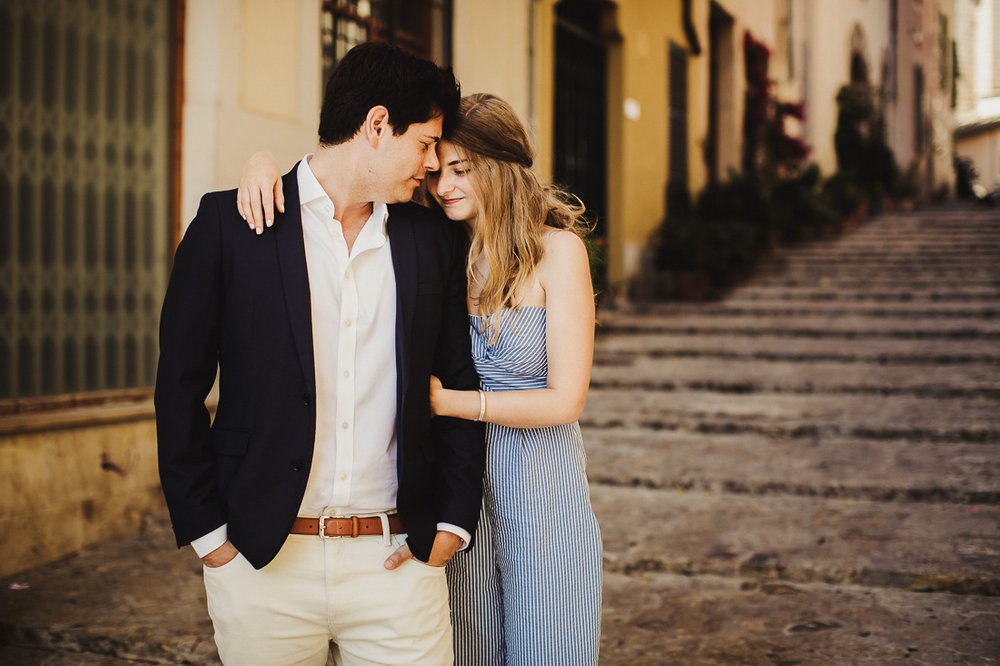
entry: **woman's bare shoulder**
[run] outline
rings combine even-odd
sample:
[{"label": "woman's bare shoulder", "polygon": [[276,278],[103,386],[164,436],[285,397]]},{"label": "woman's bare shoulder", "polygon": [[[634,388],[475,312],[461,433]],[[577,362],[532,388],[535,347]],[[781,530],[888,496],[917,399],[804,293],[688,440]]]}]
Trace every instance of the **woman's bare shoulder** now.
[{"label": "woman's bare shoulder", "polygon": [[554,259],[563,260],[577,258],[582,255],[586,256],[587,252],[585,243],[577,234],[569,230],[563,229],[549,228],[542,234],[542,242],[546,257],[552,254]]},{"label": "woman's bare shoulder", "polygon": [[553,229],[544,234],[543,239],[544,255],[538,266],[538,278],[544,288],[574,281],[584,274],[589,278],[589,262],[587,249],[583,240],[576,234],[569,230]]}]

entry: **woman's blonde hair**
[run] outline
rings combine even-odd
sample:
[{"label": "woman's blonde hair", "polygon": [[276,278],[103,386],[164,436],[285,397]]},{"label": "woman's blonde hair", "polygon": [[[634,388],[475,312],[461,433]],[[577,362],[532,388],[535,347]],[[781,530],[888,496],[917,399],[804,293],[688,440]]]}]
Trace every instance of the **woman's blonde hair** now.
[{"label": "woman's blonde hair", "polygon": [[[521,292],[544,253],[542,239],[546,227],[569,230],[583,237],[591,229],[582,218],[585,208],[578,198],[554,186],[542,184],[531,168],[535,157],[525,129],[510,104],[493,95],[480,93],[462,98],[455,124],[446,138],[457,146],[460,158],[467,160],[473,188],[480,204],[479,214],[473,229],[467,267],[468,282],[479,287],[478,310],[485,317],[490,344],[495,343],[503,318],[520,307]],[[488,270],[484,276],[475,269],[484,258]]]}]

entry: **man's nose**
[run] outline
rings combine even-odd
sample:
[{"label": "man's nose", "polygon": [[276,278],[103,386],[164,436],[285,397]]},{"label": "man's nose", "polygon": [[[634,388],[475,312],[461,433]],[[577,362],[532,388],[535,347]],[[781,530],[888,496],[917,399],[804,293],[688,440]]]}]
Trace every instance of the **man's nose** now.
[{"label": "man's nose", "polygon": [[440,164],[434,148],[427,151],[427,155],[424,161],[424,166],[427,171],[438,171]]}]

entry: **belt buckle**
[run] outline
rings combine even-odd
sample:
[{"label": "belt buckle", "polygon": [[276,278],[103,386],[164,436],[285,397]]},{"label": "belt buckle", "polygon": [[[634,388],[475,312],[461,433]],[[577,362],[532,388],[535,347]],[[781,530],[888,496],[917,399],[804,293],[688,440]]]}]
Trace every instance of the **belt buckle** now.
[{"label": "belt buckle", "polygon": [[326,535],[326,521],[330,519],[345,519],[348,517],[340,516],[327,516],[325,515],[318,518],[318,536],[322,539],[332,539],[349,537],[356,538],[359,534],[359,520],[358,516],[350,516],[352,523],[352,529],[351,533],[345,534]]}]

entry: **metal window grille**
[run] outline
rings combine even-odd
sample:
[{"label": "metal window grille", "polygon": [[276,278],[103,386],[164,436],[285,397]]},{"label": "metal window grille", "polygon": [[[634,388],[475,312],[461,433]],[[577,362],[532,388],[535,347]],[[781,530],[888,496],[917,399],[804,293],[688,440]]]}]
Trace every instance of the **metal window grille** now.
[{"label": "metal window grille", "polygon": [[157,0],[11,0],[0,4],[0,399],[151,385],[155,370],[158,311],[165,282],[168,224],[171,19],[171,4]]}]

